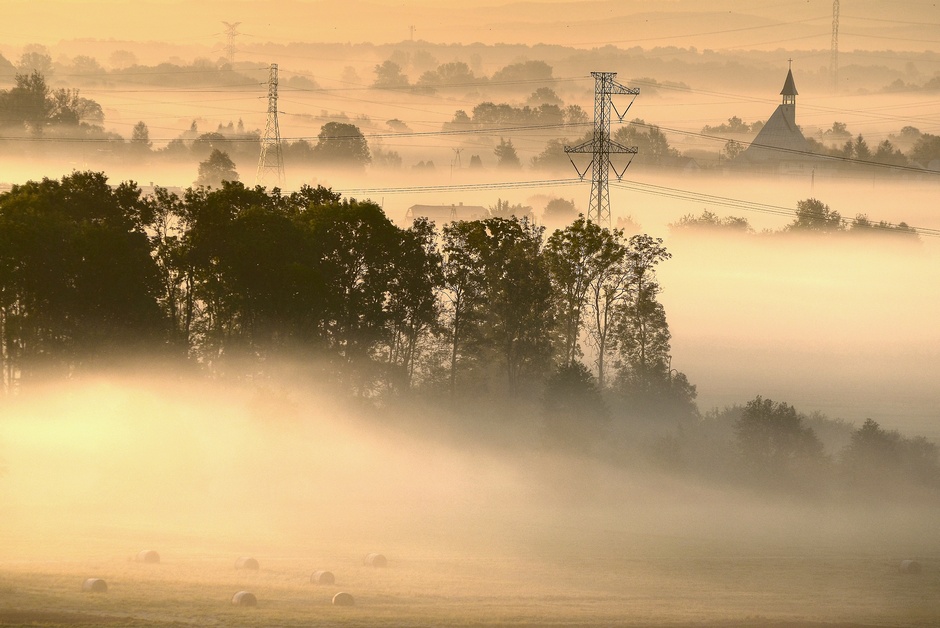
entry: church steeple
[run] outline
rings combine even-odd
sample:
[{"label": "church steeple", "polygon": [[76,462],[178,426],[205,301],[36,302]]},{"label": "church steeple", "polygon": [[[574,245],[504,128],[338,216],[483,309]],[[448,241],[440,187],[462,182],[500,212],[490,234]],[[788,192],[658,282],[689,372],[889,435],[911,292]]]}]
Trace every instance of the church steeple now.
[{"label": "church steeple", "polygon": [[[787,76],[782,91],[780,92],[783,97],[782,103],[785,105],[795,105],[796,97],[798,94],[792,74],[792,67],[789,67]],[[792,66],[792,58],[788,61]]]}]

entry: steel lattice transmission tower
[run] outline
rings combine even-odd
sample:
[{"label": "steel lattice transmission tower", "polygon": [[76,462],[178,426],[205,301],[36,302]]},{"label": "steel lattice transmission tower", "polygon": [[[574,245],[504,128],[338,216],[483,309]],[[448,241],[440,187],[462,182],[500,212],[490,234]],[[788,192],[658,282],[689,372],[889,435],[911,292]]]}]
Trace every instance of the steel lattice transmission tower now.
[{"label": "steel lattice transmission tower", "polygon": [[[592,189],[587,218],[600,225],[611,225],[611,216],[608,183],[610,170],[613,170],[619,181],[622,177],[637,151],[637,147],[626,147],[610,139],[611,109],[615,112],[621,122],[638,94],[639,88],[628,88],[614,81],[617,72],[592,72],[595,82],[594,128],[592,139],[573,147],[565,146],[564,149],[582,181],[586,175],[588,168],[592,168]],[[612,101],[612,95],[633,95],[630,103],[621,114]],[[621,170],[617,170],[611,162],[610,154],[631,154],[630,160]],[[582,172],[572,158],[570,154],[588,154],[592,156],[590,164]]]},{"label": "steel lattice transmission tower", "polygon": [[838,41],[839,19],[839,11],[840,9],[839,0],[833,0],[833,7],[832,32],[830,62],[830,76],[832,84],[832,88],[834,91],[838,90]]},{"label": "steel lattice transmission tower", "polygon": [[261,143],[261,149],[255,184],[262,185],[276,177],[276,186],[282,188],[285,176],[277,113],[278,111],[277,104],[278,68],[277,64],[271,64],[268,85],[268,100],[267,121]]},{"label": "steel lattice transmission tower", "polygon": [[229,64],[234,67],[234,58],[236,50],[235,43],[235,37],[240,34],[237,29],[241,22],[230,23],[222,21],[226,28],[227,43],[225,49],[225,51]]}]

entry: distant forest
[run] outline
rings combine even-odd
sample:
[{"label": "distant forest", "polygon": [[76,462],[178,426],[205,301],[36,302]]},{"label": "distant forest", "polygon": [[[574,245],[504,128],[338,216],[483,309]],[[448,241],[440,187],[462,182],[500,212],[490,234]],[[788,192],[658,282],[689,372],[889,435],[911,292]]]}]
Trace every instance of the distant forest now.
[{"label": "distant forest", "polygon": [[[763,90],[773,53],[706,53],[678,48],[640,49],[599,48],[589,53],[554,46],[458,47],[466,61],[438,61],[454,54],[454,48],[422,43],[396,46],[353,46],[359,56],[385,58],[367,69],[348,66],[342,71],[343,83],[373,90],[456,96],[478,102],[473,108],[458,109],[440,131],[472,133],[493,147],[473,156],[475,165],[572,173],[564,145],[576,145],[591,133],[590,113],[570,100],[591,95],[572,92],[563,78],[590,63],[631,69],[635,76],[622,78],[647,94],[668,91],[677,93],[715,81],[729,89]],[[104,110],[95,100],[82,96],[81,89],[154,87],[233,90],[266,82],[265,69],[255,64],[233,64],[225,59],[164,62],[154,65],[141,65],[133,53],[121,49],[110,54],[109,69],[95,58],[83,54],[55,62],[43,46],[28,46],[16,64],[0,56],[0,86],[7,81],[11,87],[0,90],[0,152],[11,155],[42,155],[48,141],[56,140],[55,153],[78,159],[86,154],[86,142],[96,143],[95,158],[116,161],[149,161],[202,162],[216,149],[226,153],[235,164],[256,164],[261,132],[237,119],[200,129],[194,119],[189,129],[155,147],[147,120],[139,120],[129,138],[105,129]],[[407,120],[384,120],[324,111],[298,114],[322,125],[318,137],[283,140],[284,160],[293,165],[382,169],[434,169],[430,157],[406,164],[400,154],[368,139],[374,134],[412,133]],[[807,135],[810,153],[827,157],[826,165],[836,168],[904,167],[908,174],[940,164],[940,138],[908,124],[874,145],[838,119],[830,127]],[[762,127],[763,120],[745,121],[733,115],[726,121],[703,126],[701,134],[726,141],[711,152],[693,149],[684,154],[670,145],[669,131],[637,117],[619,129],[615,141],[638,148],[637,167],[686,168],[691,157],[701,169],[729,167]],[[840,67],[845,82],[866,93],[933,93],[940,90],[940,57],[932,53],[905,55],[881,52],[865,64]],[[511,138],[503,139],[510,128],[517,137],[538,137],[553,128],[558,135],[529,157],[520,158]],[[313,92],[322,88],[314,76],[306,72],[285,70],[280,89]],[[498,55],[505,59],[506,47],[540,58],[506,64],[486,75],[482,70]],[[803,70],[799,77],[804,89],[827,91],[825,72]],[[326,51],[351,47],[297,44],[288,50]],[[778,88],[779,74],[767,88],[771,94]],[[349,151],[329,150],[340,144],[349,145]],[[852,55],[863,60],[867,53],[857,52]]]},{"label": "distant forest", "polygon": [[[485,219],[450,223],[440,228],[422,218],[400,229],[372,202],[346,199],[324,187],[307,187],[288,195],[227,181],[219,188],[188,188],[181,197],[161,188],[144,197],[133,182],[110,186],[102,173],[78,172],[58,180],[30,181],[0,195],[0,340],[4,391],[13,395],[37,382],[75,377],[101,369],[170,364],[176,373],[258,382],[274,376],[285,359],[296,374],[379,408],[421,408],[448,423],[500,440],[518,438],[544,446],[759,489],[817,497],[902,498],[939,495],[940,467],[936,445],[922,438],[908,438],[870,421],[858,428],[825,417],[803,415],[787,404],[758,397],[737,407],[700,414],[694,385],[672,364],[669,329],[656,270],[671,257],[660,239],[601,227],[580,217],[550,234],[500,201]],[[815,198],[800,202],[791,231],[831,232],[844,229],[840,216]],[[684,218],[682,228],[721,223],[705,216]]]}]

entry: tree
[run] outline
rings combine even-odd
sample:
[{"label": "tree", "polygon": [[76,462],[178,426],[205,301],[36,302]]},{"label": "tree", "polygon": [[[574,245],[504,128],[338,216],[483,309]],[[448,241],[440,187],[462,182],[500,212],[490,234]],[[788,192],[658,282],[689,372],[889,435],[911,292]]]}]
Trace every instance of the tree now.
[{"label": "tree", "polygon": [[544,374],[550,366],[551,348],[549,333],[552,323],[552,293],[550,280],[542,255],[542,229],[527,219],[514,216],[510,219],[490,218],[482,221],[485,235],[481,242],[480,258],[483,262],[486,292],[486,331],[490,342],[500,356],[506,375],[507,392],[511,395],[521,392],[521,387],[526,379]]},{"label": "tree", "polygon": [[394,89],[407,88],[409,85],[408,78],[402,72],[401,66],[391,60],[387,60],[380,65],[375,66],[374,71],[376,78],[373,87],[379,89]]},{"label": "tree", "polygon": [[451,382],[455,387],[457,367],[483,366],[494,361],[505,374],[505,391],[511,395],[522,392],[524,383],[549,371],[551,354],[552,296],[550,280],[542,256],[542,229],[526,218],[494,218],[456,223],[444,228],[444,278],[445,294],[449,300],[448,313],[451,348]]},{"label": "tree", "polygon": [[702,215],[697,217],[692,214],[688,214],[680,218],[677,222],[669,224],[670,230],[693,229],[717,229],[747,233],[753,232],[752,228],[749,224],[746,218],[730,216],[722,218],[708,210],[703,210]]},{"label": "tree", "polygon": [[30,74],[16,74],[15,79],[15,86],[8,91],[0,93],[0,125],[26,127],[35,134],[41,134],[44,126],[48,122],[49,107],[48,98],[49,90],[42,74],[37,71]]},{"label": "tree", "polygon": [[486,237],[482,221],[457,221],[443,227],[442,262],[442,288],[440,294],[445,334],[449,347],[449,382],[451,394],[456,395],[458,384],[458,370],[475,362],[479,355],[477,348],[479,344],[485,281],[483,262],[479,243]]},{"label": "tree", "polygon": [[511,139],[507,141],[500,137],[500,144],[495,148],[494,153],[497,159],[497,167],[504,169],[521,169],[521,162],[512,143]]},{"label": "tree", "polygon": [[329,122],[322,126],[318,137],[318,141],[314,148],[314,155],[319,162],[340,167],[361,169],[371,162],[371,157],[367,141],[357,126],[349,123]]},{"label": "tree", "polygon": [[630,295],[630,275],[626,262],[627,248],[622,230],[616,229],[610,232],[614,244],[608,254],[595,258],[596,267],[593,280],[589,287],[587,304],[589,312],[585,325],[589,341],[595,349],[598,385],[602,391],[607,385],[608,359],[616,348],[617,344],[615,333],[619,312],[623,309],[623,304]]},{"label": "tree", "polygon": [[837,212],[830,209],[829,206],[814,198],[797,201],[796,219],[786,227],[786,231],[796,231],[825,233],[838,232],[844,230],[844,226],[841,215]]},{"label": "tree", "polygon": [[792,406],[758,396],[753,400],[747,403],[741,416],[735,423],[734,430],[743,470],[749,478],[781,484],[785,484],[795,480],[812,481],[818,478],[818,474],[825,461],[823,446],[813,429],[803,424],[803,419]]},{"label": "tree", "polygon": [[579,342],[581,334],[588,293],[597,276],[623,252],[617,248],[613,233],[588,220],[581,215],[565,229],[555,231],[548,239],[544,250],[545,261],[552,283],[555,300],[555,318],[560,339],[560,365],[564,367],[572,365],[581,354]]},{"label": "tree", "polygon": [[872,160],[879,163],[904,166],[908,165],[909,161],[903,153],[892,144],[890,140],[886,139],[879,143],[873,156]]},{"label": "tree", "polygon": [[864,161],[870,161],[872,156],[871,151],[867,143],[860,133],[855,140],[853,146],[853,153],[856,159]]},{"label": "tree", "polygon": [[583,453],[587,452],[594,443],[601,442],[604,437],[609,417],[609,412],[596,381],[590,370],[578,361],[571,364],[560,366],[551,376],[546,383],[542,404],[543,431],[547,442],[553,446]]},{"label": "tree", "polygon": [[624,259],[629,285],[629,296],[620,304],[616,333],[621,360],[620,379],[625,388],[632,394],[645,394],[655,390],[656,383],[668,380],[670,365],[670,334],[663,306],[658,302],[657,297],[661,289],[655,277],[655,267],[672,256],[662,245],[662,240],[642,233],[630,238]]},{"label": "tree", "polygon": [[940,160],[940,136],[926,133],[918,138],[911,150],[910,155],[911,159],[925,166],[936,160]]},{"label": "tree", "polygon": [[738,142],[734,140],[728,140],[722,150],[722,152],[729,161],[732,161],[744,151],[744,147]]},{"label": "tree", "polygon": [[907,237],[915,241],[919,241],[919,235],[916,229],[909,226],[904,222],[901,222],[896,225],[890,224],[885,221],[873,222],[864,214],[857,214],[848,228],[852,234],[877,234],[898,235]]},{"label": "tree", "polygon": [[887,431],[869,417],[853,434],[850,441],[841,454],[841,468],[850,487],[875,493],[879,497],[898,494],[898,489],[905,484],[923,484],[936,487],[940,481],[940,457],[937,446],[922,437],[906,438],[895,430]]},{"label": "tree", "polygon": [[611,139],[625,146],[636,146],[638,150],[638,158],[647,163],[662,165],[679,156],[678,150],[670,147],[667,139],[658,126],[648,124],[641,119],[637,118],[628,125],[620,127]]},{"label": "tree", "polygon": [[[362,393],[372,392],[377,374],[371,371],[372,359],[380,348],[389,346],[390,321],[391,315],[388,306],[393,288],[403,290],[399,255],[403,234],[375,203],[344,199],[340,202],[311,205],[302,215],[314,264],[322,277],[324,289],[322,300],[324,326],[323,335],[328,347],[343,361],[344,365],[359,370],[349,373],[358,379],[352,385]],[[420,246],[418,235],[412,244]],[[421,273],[423,266],[410,272]],[[421,307],[416,305],[412,313]],[[402,318],[399,324],[407,324]]]},{"label": "tree", "polygon": [[436,70],[428,71],[421,75],[416,85],[417,87],[433,89],[440,87],[467,87],[479,81],[478,80],[467,64],[462,62],[452,62],[439,65]]},{"label": "tree", "polygon": [[554,90],[548,87],[539,87],[527,98],[527,104],[530,106],[537,107],[542,104],[550,104],[560,106],[564,104],[562,99],[556,94]]},{"label": "tree", "polygon": [[527,61],[510,64],[504,67],[493,74],[491,82],[496,84],[500,83],[515,84],[520,82],[539,81],[548,81],[552,79],[553,73],[552,67],[543,61]]},{"label": "tree", "polygon": [[397,368],[404,387],[409,389],[412,385],[423,341],[436,327],[440,315],[436,291],[442,284],[441,265],[441,255],[437,247],[437,234],[434,224],[423,218],[418,218],[408,230],[402,231],[398,250],[393,252],[395,271],[389,286],[388,304],[390,332],[388,355],[389,364]]},{"label": "tree", "polygon": [[17,72],[24,74],[28,74],[37,73],[44,76],[52,76],[53,61],[46,47],[41,45],[29,45],[22,54],[17,65]]},{"label": "tree", "polygon": [[531,158],[531,165],[533,169],[540,169],[556,171],[568,170],[572,169],[572,164],[568,155],[564,149],[569,143],[567,138],[558,138],[549,140],[542,152],[536,155]]},{"label": "tree", "polygon": [[589,119],[587,114],[579,105],[573,104],[564,108],[564,123],[567,125],[576,125],[588,123]]},{"label": "tree", "polygon": [[534,220],[531,206],[519,204],[512,204],[507,200],[498,199],[496,204],[488,208],[490,216],[508,219],[515,217],[518,218],[525,218],[530,220]]},{"label": "tree", "polygon": [[200,163],[198,169],[198,177],[194,184],[195,186],[216,187],[220,187],[224,181],[228,181],[235,182],[239,180],[239,176],[236,170],[236,166],[227,153],[214,148],[206,160]]},{"label": "tree", "polygon": [[573,199],[569,200],[561,198],[556,198],[549,201],[546,205],[543,215],[544,222],[552,224],[563,225],[569,224],[577,217],[578,213]]},{"label": "tree", "polygon": [[139,121],[134,127],[132,132],[131,143],[132,151],[138,154],[144,154],[149,153],[152,147],[152,143],[149,138],[149,130],[147,126],[143,121]]},{"label": "tree", "polygon": [[9,386],[47,370],[67,374],[86,365],[121,357],[125,351],[151,347],[161,339],[162,321],[157,300],[159,285],[146,231],[150,219],[136,186],[126,183],[112,188],[102,173],[76,172],[57,181],[47,179],[14,186],[11,191],[0,196],[0,346],[5,384]]}]

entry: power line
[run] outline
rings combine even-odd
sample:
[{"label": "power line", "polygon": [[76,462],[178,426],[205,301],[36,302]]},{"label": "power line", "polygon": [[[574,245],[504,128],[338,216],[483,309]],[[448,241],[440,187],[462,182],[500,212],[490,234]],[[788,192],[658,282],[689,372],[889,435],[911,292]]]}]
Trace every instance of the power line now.
[{"label": "power line", "polygon": [[[797,216],[797,210],[779,205],[697,192],[671,187],[633,181],[618,181],[609,184],[616,188],[664,198],[668,198],[731,208],[745,211],[785,217]],[[556,179],[550,180],[497,182],[439,185],[424,185],[360,188],[337,188],[338,191],[348,196],[358,195],[362,196],[375,195],[420,194],[471,191],[564,187],[581,184],[580,179]],[[924,237],[940,237],[940,229],[929,228],[906,225]],[[904,229],[900,224],[884,222],[880,228],[889,229]],[[849,224],[849,219],[843,219],[843,224]],[[872,228],[879,228],[879,223],[874,223]]]},{"label": "power line", "polygon": [[[621,181],[613,184],[617,188],[665,198],[670,198],[727,207],[747,211],[788,217],[797,215],[796,210],[782,206],[696,192],[669,187],[637,182],[625,182]],[[917,227],[905,225],[909,228],[926,237],[940,237],[940,229]],[[885,222],[881,228],[890,229],[903,229],[903,225]],[[843,224],[849,224],[849,219],[842,218]],[[872,226],[877,227],[878,222]]]}]

